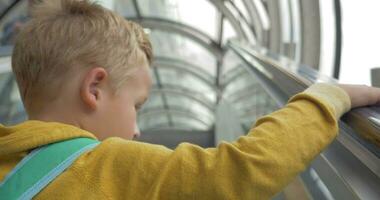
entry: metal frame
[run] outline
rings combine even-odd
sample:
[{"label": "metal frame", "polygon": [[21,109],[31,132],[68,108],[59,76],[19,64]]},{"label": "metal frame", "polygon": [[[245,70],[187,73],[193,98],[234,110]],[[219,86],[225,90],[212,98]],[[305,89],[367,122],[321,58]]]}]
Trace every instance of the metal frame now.
[{"label": "metal frame", "polygon": [[[168,121],[171,127],[172,126],[174,125],[171,112],[172,114],[173,108],[175,111],[179,111],[182,110],[175,106],[174,107],[168,103],[168,102],[166,94],[169,93],[174,94],[171,92],[166,91],[170,88],[177,91],[177,94],[179,91],[182,95],[180,96],[187,97],[189,96],[183,95],[183,93],[189,94],[187,93],[194,93],[194,91],[190,92],[188,89],[173,85],[167,86],[169,85],[163,85],[161,82],[160,77],[157,70],[159,68],[154,68],[154,72],[157,82],[158,89],[162,99],[164,108],[167,112]],[[148,108],[150,109],[146,109],[145,112],[140,113],[142,114],[146,112],[150,112],[155,109],[153,108]],[[201,104],[199,101],[199,99],[193,102],[199,103],[202,105],[206,105],[205,104],[201,102]],[[206,112],[210,112],[212,116],[212,112],[210,109],[209,111],[205,110]],[[154,88],[152,92],[153,94],[155,93]],[[192,98],[192,100],[195,100],[197,98]]]},{"label": "metal frame", "polygon": [[213,40],[210,36],[192,27],[182,23],[176,21],[159,18],[145,17],[138,18],[128,18],[128,19],[136,22],[147,28],[159,30],[167,32],[179,34],[196,42],[208,50],[218,59],[222,59],[224,54],[224,50],[217,41]]},{"label": "metal frame", "polygon": [[16,5],[22,2],[22,0],[14,0],[14,2],[13,2],[1,13],[0,14],[0,20],[4,19],[2,18],[5,17],[14,7],[18,6]]},{"label": "metal frame", "polygon": [[319,1],[311,0],[300,0],[301,15],[302,41],[303,41],[302,46],[301,53],[302,51],[301,59],[301,63],[305,64],[313,68],[318,70],[319,68],[321,36],[320,31],[321,27],[320,26],[320,22]]},{"label": "metal frame", "polygon": [[207,0],[211,3],[223,14],[223,16],[229,20],[232,26],[235,30],[239,37],[247,40],[248,38],[248,37],[245,32],[242,28],[239,21],[236,18],[232,12],[225,6],[224,1],[225,0]]},{"label": "metal frame", "polygon": [[[165,83],[164,85],[161,81],[161,88],[155,85],[151,88],[155,89],[159,88],[160,89],[165,89],[169,90],[176,91],[182,94],[187,93],[192,93],[194,95],[203,96],[204,94],[202,91],[190,89],[190,88],[175,84],[171,84]],[[210,102],[211,104],[215,104],[213,100],[212,102],[209,98],[205,97],[201,97],[207,102]],[[217,96],[218,93],[216,91],[212,90],[213,94],[215,94]]]},{"label": "metal frame", "polygon": [[[165,109],[161,106],[154,106],[144,109],[143,108],[140,112],[139,110],[139,114],[144,113],[151,112],[149,111],[160,109]],[[192,110],[190,109],[185,108],[181,106],[176,105],[172,104],[174,105],[171,105],[171,109],[174,110],[186,111],[191,110],[190,112],[192,112]],[[201,112],[203,112],[208,113],[208,117],[210,120],[214,120],[214,113],[206,108]],[[193,112],[194,114],[196,113],[194,112]],[[202,108],[203,110],[203,107]]]},{"label": "metal frame", "polygon": [[255,27],[258,44],[261,46],[268,47],[268,43],[269,35],[268,35],[270,28],[268,13],[265,13],[266,14],[264,17],[265,8],[265,7],[262,1],[258,0],[242,0],[245,6],[249,12],[248,13],[249,17],[250,17],[253,24],[252,26]]},{"label": "metal frame", "polygon": [[[160,123],[154,126],[155,127],[147,126],[142,128],[144,128],[144,132],[147,131],[164,130],[173,130],[177,131],[182,130],[192,130],[195,128],[189,124],[179,122],[175,122],[173,126],[174,127],[168,127],[168,124],[166,123]],[[209,130],[203,130],[201,131],[209,132]],[[204,126],[206,126],[202,124],[200,124],[198,125]],[[208,127],[205,127],[205,129],[208,129]]]},{"label": "metal frame", "polygon": [[142,16],[140,10],[139,5],[137,0],[132,0],[132,2],[134,6],[136,13],[138,19],[139,17],[139,20]]},{"label": "metal frame", "polygon": [[[237,73],[225,79],[225,82],[224,80],[223,84],[225,90],[227,86],[228,87],[231,84],[235,83],[237,81],[241,80],[241,79],[249,77],[249,71],[244,71]],[[252,81],[251,84],[255,83],[257,83]],[[231,70],[236,70],[236,68],[235,68]],[[243,68],[245,67],[240,67]]]},{"label": "metal frame", "polygon": [[[157,68],[153,68],[153,72],[157,83],[158,89],[159,90],[161,91],[162,90],[163,86],[162,87],[161,80],[159,74],[157,70]],[[167,100],[165,93],[160,92],[161,95],[160,95],[162,99],[163,105],[166,110],[169,111],[170,111],[170,108],[168,103]],[[166,115],[170,126],[174,125],[173,124],[171,116],[168,111]]]},{"label": "metal frame", "polygon": [[339,80],[340,70],[341,59],[342,49],[342,17],[340,0],[334,0],[335,14],[336,21],[335,19],[336,25],[335,23],[336,29],[336,34],[335,41],[336,39],[335,48],[335,56],[333,77]]},{"label": "metal frame", "polygon": [[183,117],[189,118],[202,123],[203,124],[210,127],[213,125],[213,122],[209,123],[203,120],[198,118],[198,116],[194,113],[186,111],[182,111],[174,110],[167,111],[166,109],[159,109],[148,112],[142,113],[141,113],[139,117],[139,119],[143,119],[147,117],[156,116],[156,115],[161,116],[164,114],[169,113],[172,115],[179,115]]},{"label": "metal frame", "polygon": [[281,37],[282,39],[282,31],[280,23],[280,17],[279,13],[280,13],[279,5],[279,1],[267,1],[266,3],[267,5],[268,13],[271,24],[270,31],[269,29],[268,49],[273,52],[279,54],[282,42]]},{"label": "metal frame", "polygon": [[[380,193],[377,187],[380,183],[380,171],[378,167],[380,164],[380,151],[379,147],[374,147],[367,143],[356,134],[370,129],[376,134],[380,133],[380,126],[373,125],[368,118],[358,111],[362,111],[365,113],[366,108],[362,109],[358,109],[347,114],[347,116],[353,116],[356,112],[360,117],[355,119],[361,121],[360,127],[355,129],[356,133],[349,127],[358,123],[356,120],[344,119],[345,123],[340,123],[340,134],[330,147],[324,151],[320,157],[318,157],[312,165],[320,176],[328,186],[330,190],[334,190],[333,195],[342,196],[350,195],[351,199],[358,197],[365,199],[376,199],[380,197]],[[248,57],[262,64],[273,76],[272,82],[282,93],[285,97],[289,97],[303,90],[312,82],[302,78],[302,74],[297,74],[298,70],[292,71],[281,66],[281,63],[266,55],[262,55],[252,49],[232,44],[232,47],[237,54],[244,54],[239,56],[250,66],[251,61]],[[254,73],[263,73],[252,69],[256,67],[251,64],[251,68]],[[286,104],[285,100],[282,104]],[[261,83],[266,85],[266,82]],[[371,110],[376,113],[376,110]]]},{"label": "metal frame", "polygon": [[223,85],[227,85],[231,82],[238,78],[240,76],[248,72],[244,67],[240,67],[240,65],[237,65],[235,66],[229,70],[223,73],[221,79],[222,77],[223,83]]},{"label": "metal frame", "polygon": [[247,85],[247,87],[245,87],[233,93],[230,94],[232,95],[225,97],[225,98],[232,103],[237,102],[243,100],[244,100],[249,97],[253,97],[251,96],[254,95],[266,94],[263,90],[262,92],[260,87],[260,89],[257,87],[251,87],[253,86],[257,86],[262,87],[258,84],[256,85]]},{"label": "metal frame", "polygon": [[[217,40],[220,45],[222,44],[224,31],[224,15],[221,13],[219,13],[219,20],[217,25],[217,29],[219,34],[218,33],[218,38]],[[223,64],[223,59],[219,59],[221,60],[217,60],[216,72],[215,73],[216,75],[215,80],[215,84],[216,88],[220,88],[221,84],[221,76]],[[218,91],[217,100],[217,104],[220,100],[222,95]]]},{"label": "metal frame", "polygon": [[186,73],[188,73],[194,76],[203,81],[203,82],[216,90],[217,90],[217,88],[211,80],[213,79],[213,76],[204,70],[202,68],[195,65],[179,59],[173,59],[173,58],[158,56],[160,57],[155,57],[155,58],[152,65],[155,67],[162,68],[170,68],[182,71]]},{"label": "metal frame", "polygon": [[239,18],[237,18],[239,21],[241,25],[241,21],[242,22],[248,26],[251,30],[252,31],[252,35],[254,35],[256,39],[256,31],[255,27],[250,24],[248,20],[232,0],[225,0],[225,4],[228,3],[231,5],[234,10],[238,15]]},{"label": "metal frame", "polygon": [[[208,113],[208,116],[203,117],[197,113],[192,111],[191,109],[186,108],[178,106],[173,106],[172,104],[171,109],[172,111],[183,112],[188,112],[192,114],[193,116],[197,116],[198,119],[203,118],[213,122],[215,121],[214,115],[215,114],[207,110],[204,110],[204,112]],[[161,111],[166,109],[165,108],[159,107],[151,107],[148,109],[144,109],[139,112],[139,115],[143,115],[149,113],[157,111]]]},{"label": "metal frame", "polygon": [[180,89],[177,87],[175,88],[166,88],[158,89],[158,90],[154,88],[151,91],[152,94],[157,93],[164,93],[173,95],[177,95],[183,97],[184,97],[193,101],[199,103],[210,110],[210,111],[214,111],[215,107],[214,103],[209,101],[205,98],[199,98],[199,96],[194,95],[190,92],[185,92],[185,91]]}]

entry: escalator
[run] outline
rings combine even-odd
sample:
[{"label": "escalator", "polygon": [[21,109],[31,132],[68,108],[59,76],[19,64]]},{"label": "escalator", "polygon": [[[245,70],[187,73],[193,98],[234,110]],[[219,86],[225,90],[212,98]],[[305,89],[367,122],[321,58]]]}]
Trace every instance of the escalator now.
[{"label": "escalator", "polygon": [[[378,123],[378,118],[380,113],[378,107],[366,107],[353,110],[345,115],[339,123],[340,129],[340,133],[336,140],[319,156],[313,162],[310,168],[300,175],[309,193],[313,199],[380,199],[380,193],[378,189],[380,182],[380,150],[379,145],[380,131]],[[229,42],[229,49],[235,56],[237,67],[244,68],[245,73],[251,73],[252,79],[256,79],[262,90],[266,92],[266,98],[275,102],[278,108],[283,106],[289,98],[297,93],[302,91],[312,84],[318,82],[337,83],[333,78],[320,75],[313,69],[303,66],[298,66],[286,58],[276,57],[262,50],[258,50],[238,42]],[[271,112],[274,108],[269,106],[267,112]]]},{"label": "escalator", "polygon": [[[345,115],[340,122],[340,133],[337,138],[321,155],[316,158],[308,169],[299,176],[312,199],[380,199],[380,193],[378,189],[380,183],[380,151],[377,140],[371,140],[365,135],[372,135],[371,139],[379,137],[380,129],[376,120],[380,113],[377,107],[367,107],[354,110]],[[225,63],[233,65],[227,68],[221,82],[227,85],[224,96],[225,101],[236,102],[232,105],[243,105],[250,108],[253,112],[243,108],[235,108],[237,132],[242,135],[247,132],[254,118],[271,112],[283,106],[291,96],[307,88],[310,84],[323,81],[332,83],[336,82],[334,79],[320,75],[312,69],[305,66],[298,66],[284,58],[279,58],[245,45],[230,41]],[[10,62],[0,75],[0,80],[2,96],[1,103],[1,123],[13,124],[26,118],[20,99],[17,93],[17,88],[10,72]],[[239,134],[226,136],[216,127],[215,134],[217,141],[228,140],[238,137]],[[251,79],[252,84],[239,89],[236,82],[244,78]],[[210,136],[206,139],[204,134],[194,134],[200,136],[203,141],[210,140]],[[237,95],[243,90],[246,97]],[[243,102],[247,99],[252,105]],[[228,70],[234,70],[234,75]],[[203,146],[210,146],[210,143]],[[0,59],[4,60],[7,56]]]},{"label": "escalator", "polygon": [[[320,48],[320,29],[319,18],[308,15],[307,11],[316,7],[317,1],[303,1],[299,5],[292,0],[287,1],[290,5],[284,5],[275,1],[244,0],[240,1],[198,0],[193,3],[201,2],[207,13],[211,13],[215,20],[206,20],[217,24],[216,31],[203,27],[196,21],[177,20],[173,2],[189,2],[187,1],[155,1],[143,0],[114,1],[122,3],[115,10],[127,18],[138,22],[144,26],[153,43],[155,56],[153,72],[153,88],[148,101],[139,114],[139,125],[143,132],[141,141],[162,144],[174,149],[178,143],[186,141],[205,147],[215,146],[221,141],[231,141],[248,132],[253,122],[262,116],[270,113],[284,106],[290,97],[317,82],[337,83],[335,79],[322,75],[318,66],[319,55],[324,53]],[[273,199],[380,199],[380,140],[380,109],[376,107],[368,107],[353,110],[339,121],[340,133],[336,140],[288,187]],[[10,66],[12,46],[1,46],[0,54],[0,124],[12,125],[25,120],[26,116]],[[26,13],[27,1],[0,0],[7,6],[0,8],[0,29],[11,19]],[[285,22],[290,24],[290,35],[282,29]],[[244,12],[244,6],[256,12]],[[298,197],[291,197],[292,193],[300,193]],[[280,19],[280,14],[288,16]],[[301,11],[292,13],[288,10]]]}]

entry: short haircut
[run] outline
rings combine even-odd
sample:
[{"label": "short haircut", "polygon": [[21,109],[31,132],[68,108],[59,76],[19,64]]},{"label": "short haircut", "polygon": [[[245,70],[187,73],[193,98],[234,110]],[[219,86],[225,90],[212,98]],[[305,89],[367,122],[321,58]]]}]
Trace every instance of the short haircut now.
[{"label": "short haircut", "polygon": [[137,68],[143,62],[152,63],[152,46],[142,27],[95,3],[92,3],[88,0],[46,0],[40,2],[33,7],[31,20],[25,25],[18,35],[16,40],[12,58],[12,68],[16,78],[24,104],[26,108],[37,98],[45,102],[56,97],[60,87],[70,80],[70,77],[81,70],[96,66],[104,67],[108,72],[115,91],[119,88],[131,74],[133,68]]}]

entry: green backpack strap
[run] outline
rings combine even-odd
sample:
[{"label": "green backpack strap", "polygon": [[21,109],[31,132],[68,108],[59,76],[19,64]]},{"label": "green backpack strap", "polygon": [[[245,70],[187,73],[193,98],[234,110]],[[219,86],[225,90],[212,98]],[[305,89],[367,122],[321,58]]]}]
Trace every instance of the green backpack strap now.
[{"label": "green backpack strap", "polygon": [[27,199],[31,199],[66,169],[81,155],[97,146],[100,142],[96,140],[88,138],[76,138],[43,146],[34,150],[20,161],[16,166],[5,178],[0,184],[0,200]]}]

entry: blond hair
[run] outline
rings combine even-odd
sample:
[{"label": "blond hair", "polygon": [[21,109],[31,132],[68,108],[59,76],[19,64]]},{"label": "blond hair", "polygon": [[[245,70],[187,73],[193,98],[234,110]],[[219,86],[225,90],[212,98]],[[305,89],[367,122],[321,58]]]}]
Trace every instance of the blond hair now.
[{"label": "blond hair", "polygon": [[26,24],[17,37],[12,58],[12,68],[16,78],[24,104],[26,108],[34,101],[46,101],[57,96],[57,89],[63,85],[65,81],[69,81],[69,75],[86,68],[97,66],[104,67],[109,73],[115,89],[119,88],[130,74],[132,68],[138,67],[145,58],[151,64],[152,56],[152,49],[150,41],[140,26],[123,18],[109,10],[87,0],[46,0],[34,6],[32,13],[32,19]]}]

